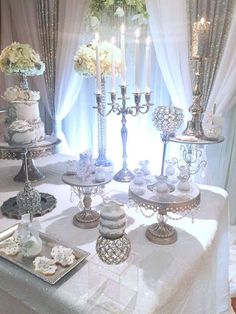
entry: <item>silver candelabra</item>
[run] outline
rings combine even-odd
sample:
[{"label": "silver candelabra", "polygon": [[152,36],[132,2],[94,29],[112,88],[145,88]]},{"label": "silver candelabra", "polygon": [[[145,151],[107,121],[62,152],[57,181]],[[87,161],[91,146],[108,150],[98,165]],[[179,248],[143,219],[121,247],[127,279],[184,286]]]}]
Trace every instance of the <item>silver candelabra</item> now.
[{"label": "silver candelabra", "polygon": [[115,91],[110,93],[111,97],[111,102],[107,104],[110,108],[106,114],[102,107],[102,94],[96,92],[96,104],[98,105],[93,108],[97,109],[99,114],[105,117],[112,113],[116,113],[117,115],[121,115],[121,124],[122,122],[121,132],[122,146],[123,152],[122,156],[123,160],[123,164],[122,169],[115,174],[114,179],[119,182],[130,182],[134,176],[132,172],[128,169],[127,162],[127,155],[126,151],[128,131],[126,125],[127,120],[125,116],[130,115],[134,117],[140,113],[145,115],[149,110],[151,105],[150,100],[151,92],[144,93],[145,97],[145,104],[141,104],[141,97],[142,93],[134,93],[134,106],[127,106],[127,100],[131,98],[126,96],[127,86],[125,85],[121,85],[121,97],[117,99],[120,100],[121,104],[117,103]]},{"label": "silver candelabra", "polygon": [[[185,145],[181,145],[180,147],[180,151],[182,154],[182,158],[187,167],[189,175],[196,175],[199,171],[201,169],[205,168],[207,165],[207,161],[203,159],[202,158],[202,150],[197,147],[199,146],[191,144],[187,144]],[[178,159],[174,158],[171,160],[176,161],[178,169],[180,167]]]}]

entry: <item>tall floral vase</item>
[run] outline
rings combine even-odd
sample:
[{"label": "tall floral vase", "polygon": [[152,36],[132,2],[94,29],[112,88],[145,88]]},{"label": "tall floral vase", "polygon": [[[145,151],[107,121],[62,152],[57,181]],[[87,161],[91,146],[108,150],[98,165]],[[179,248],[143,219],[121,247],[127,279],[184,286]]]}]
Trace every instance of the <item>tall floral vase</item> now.
[{"label": "tall floral vase", "polygon": [[102,110],[100,115],[99,111],[97,114],[98,132],[98,157],[96,161],[96,166],[110,167],[112,165],[112,161],[107,159],[106,154],[106,131],[107,127],[106,122],[106,94],[105,83],[105,79],[102,75],[101,79],[101,83],[102,103]]}]

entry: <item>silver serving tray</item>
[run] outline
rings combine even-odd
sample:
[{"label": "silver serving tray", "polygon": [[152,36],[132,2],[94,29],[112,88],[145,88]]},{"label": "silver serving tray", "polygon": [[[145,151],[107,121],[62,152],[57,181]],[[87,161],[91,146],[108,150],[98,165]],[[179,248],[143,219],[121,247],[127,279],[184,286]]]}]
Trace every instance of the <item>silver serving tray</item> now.
[{"label": "silver serving tray", "polygon": [[[72,248],[75,256],[75,260],[71,265],[64,267],[58,264],[57,265],[57,269],[55,274],[47,276],[35,271],[33,263],[34,258],[28,258],[24,257],[20,251],[17,255],[13,256],[6,255],[4,252],[0,252],[0,256],[6,260],[20,267],[39,278],[52,285],[59,281],[62,278],[89,256],[89,253],[81,249],[76,248]],[[42,240],[43,244],[42,250],[39,256],[45,256],[51,258],[50,254],[53,247],[57,245],[62,245],[66,247],[70,247],[63,243],[52,238],[52,237],[40,232],[39,235]],[[18,227],[19,224],[17,224],[1,232],[0,233],[0,242],[12,236],[15,231]]]}]

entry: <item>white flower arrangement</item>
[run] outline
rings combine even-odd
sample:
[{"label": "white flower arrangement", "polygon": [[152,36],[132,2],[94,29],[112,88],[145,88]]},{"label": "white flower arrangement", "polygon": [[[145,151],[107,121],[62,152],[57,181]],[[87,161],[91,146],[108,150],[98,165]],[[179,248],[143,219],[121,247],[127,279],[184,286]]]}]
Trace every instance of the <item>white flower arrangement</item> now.
[{"label": "white flower arrangement", "polygon": [[[86,45],[81,45],[74,58],[74,67],[77,71],[86,76],[96,76],[96,43],[95,41],[90,44]],[[107,41],[103,41],[103,42],[99,44],[99,54],[101,74],[104,76],[108,76],[111,75],[112,69],[112,48],[114,55],[113,54],[116,71],[118,75],[121,71],[121,52],[119,48],[111,43]]]},{"label": "white flower arrangement", "polygon": [[7,74],[14,74],[30,76],[39,75],[43,74],[45,68],[45,64],[40,60],[40,56],[31,47],[29,44],[22,44],[17,42],[13,42],[13,43],[2,50],[0,57],[0,70]]},{"label": "white flower arrangement", "polygon": [[40,98],[40,94],[38,91],[24,90],[23,90],[17,86],[13,87],[11,87],[7,88],[2,97],[4,100],[10,103],[25,102],[23,103],[30,102],[34,102],[39,100]]},{"label": "white flower arrangement", "polygon": [[125,18],[128,13],[128,16],[130,11],[133,13],[130,20],[135,21],[140,25],[147,24],[148,14],[146,9],[145,0],[90,0],[89,12],[87,22],[89,26],[90,26],[92,30],[96,30],[100,25],[100,20],[101,16],[105,11],[109,17],[113,10],[115,16],[119,18]]}]

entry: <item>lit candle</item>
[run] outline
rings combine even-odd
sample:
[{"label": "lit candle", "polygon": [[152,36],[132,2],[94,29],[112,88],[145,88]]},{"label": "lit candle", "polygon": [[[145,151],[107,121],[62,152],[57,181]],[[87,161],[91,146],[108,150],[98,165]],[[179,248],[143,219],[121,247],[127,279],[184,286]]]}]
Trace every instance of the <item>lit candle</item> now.
[{"label": "lit candle", "polygon": [[126,85],[126,68],[125,51],[125,26],[126,25],[122,24],[120,29],[121,33],[120,41],[121,51],[121,85]]},{"label": "lit candle", "polygon": [[140,30],[138,29],[137,28],[135,35],[135,68],[135,93],[139,93],[140,91],[140,58],[140,42],[139,38],[140,34]]},{"label": "lit candle", "polygon": [[208,57],[209,52],[208,51],[209,40],[210,22],[205,20],[205,18],[201,18],[200,21],[193,23],[192,32],[192,58],[197,59],[201,58]]},{"label": "lit candle", "polygon": [[99,49],[99,34],[97,33],[95,34],[96,48],[96,92],[97,94],[101,94],[101,73],[100,66]]},{"label": "lit candle", "polygon": [[146,40],[145,57],[145,93],[150,93],[150,87],[151,71],[150,48],[150,44],[151,40],[149,36],[148,36]]},{"label": "lit candle", "polygon": [[112,68],[111,83],[111,92],[115,93],[115,77],[116,73],[115,64],[114,47],[115,43],[115,39],[113,36],[111,40],[112,46]]}]

